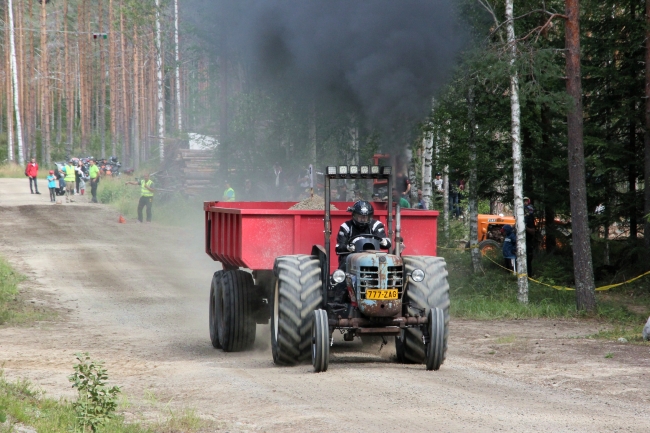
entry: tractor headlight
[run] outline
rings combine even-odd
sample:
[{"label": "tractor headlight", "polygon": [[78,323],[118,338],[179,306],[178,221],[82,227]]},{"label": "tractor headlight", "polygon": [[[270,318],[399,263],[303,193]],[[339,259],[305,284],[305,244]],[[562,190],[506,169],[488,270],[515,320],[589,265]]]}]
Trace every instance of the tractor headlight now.
[{"label": "tractor headlight", "polygon": [[346,276],[344,272],[341,270],[339,269],[335,271],[332,276],[333,281],[338,284],[344,281]]},{"label": "tractor headlight", "polygon": [[425,272],[419,269],[415,269],[411,274],[411,278],[416,282],[422,282],[425,276]]},{"label": "tractor headlight", "polygon": [[328,166],[327,169],[327,174],[330,175],[336,175],[337,168],[334,166]]},{"label": "tractor headlight", "polygon": [[354,165],[353,165],[349,167],[349,174],[352,175],[358,175],[359,171],[359,167]]}]

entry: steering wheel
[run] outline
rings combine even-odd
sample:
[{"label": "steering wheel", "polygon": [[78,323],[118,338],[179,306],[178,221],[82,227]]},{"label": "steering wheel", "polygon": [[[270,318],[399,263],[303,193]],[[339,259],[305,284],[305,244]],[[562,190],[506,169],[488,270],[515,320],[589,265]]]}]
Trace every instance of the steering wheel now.
[{"label": "steering wheel", "polygon": [[352,239],[351,239],[349,243],[355,243],[358,239],[363,238],[370,238],[375,239],[381,241],[385,238],[377,235],[371,234],[361,234],[363,235],[359,235]]}]

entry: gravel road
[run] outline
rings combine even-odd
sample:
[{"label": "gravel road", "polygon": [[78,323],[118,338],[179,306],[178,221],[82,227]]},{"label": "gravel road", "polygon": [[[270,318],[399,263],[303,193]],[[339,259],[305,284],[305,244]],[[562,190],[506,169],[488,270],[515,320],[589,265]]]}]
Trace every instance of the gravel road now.
[{"label": "gravel road", "polygon": [[310,365],[282,369],[273,365],[269,347],[268,327],[258,326],[256,346],[252,352],[229,354],[211,348],[208,331],[208,297],[211,274],[219,268],[203,251],[202,227],[173,228],[155,224],[118,224],[118,214],[109,207],[81,202],[51,206],[46,195],[30,195],[25,179],[0,179],[0,254],[29,278],[22,290],[29,304],[57,310],[58,319],[21,327],[0,327],[0,364],[9,378],[28,378],[52,396],[74,396],[67,380],[76,352],[87,351],[95,358],[105,360],[112,382],[123,386],[125,415],[132,419],[157,419],[172,410],[192,409],[211,426],[206,431],[319,431],[381,432],[385,431],[512,432],[650,432],[650,345],[623,344],[575,337],[593,334],[602,325],[592,322],[534,320],[501,322],[452,321],[448,359],[439,372],[426,372],[423,366],[395,364],[393,343],[382,348],[377,341],[346,343],[336,340],[328,372],[314,375]]}]

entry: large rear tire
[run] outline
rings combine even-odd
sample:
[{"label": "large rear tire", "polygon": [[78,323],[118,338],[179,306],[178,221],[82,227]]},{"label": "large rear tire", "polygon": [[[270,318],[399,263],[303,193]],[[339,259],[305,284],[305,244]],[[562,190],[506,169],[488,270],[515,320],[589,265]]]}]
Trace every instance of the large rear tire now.
[{"label": "large rear tire", "polygon": [[311,351],[313,312],[322,305],[322,288],[320,263],[315,256],[304,255],[280,256],[275,260],[274,269],[276,280],[272,298],[271,333],[272,352],[274,363],[278,365],[294,365],[311,359]]},{"label": "large rear tire", "polygon": [[243,351],[252,347],[255,339],[256,324],[253,316],[254,298],[254,283],[251,274],[240,270],[230,270],[222,273],[220,284],[216,299],[217,303],[215,308],[219,341],[224,351],[229,352]]},{"label": "large rear tire", "polygon": [[214,348],[218,349],[222,348],[218,335],[216,312],[217,299],[220,299],[221,296],[220,283],[222,271],[215,272],[211,283],[210,294],[209,317],[209,326],[211,343]]},{"label": "large rear tire", "polygon": [[[449,316],[449,286],[447,280],[446,262],[443,258],[427,256],[402,256],[406,273],[411,273],[415,269],[422,269],[425,274],[424,281],[418,282],[409,279],[404,297],[404,302],[407,306],[407,313],[427,317],[431,308],[439,308],[443,311],[444,323],[444,334],[442,350],[442,360],[440,364],[445,361],[447,348]],[[418,328],[405,328],[396,340],[396,353],[398,361],[404,363],[424,363],[426,359],[426,349],[422,337],[422,331]]]}]

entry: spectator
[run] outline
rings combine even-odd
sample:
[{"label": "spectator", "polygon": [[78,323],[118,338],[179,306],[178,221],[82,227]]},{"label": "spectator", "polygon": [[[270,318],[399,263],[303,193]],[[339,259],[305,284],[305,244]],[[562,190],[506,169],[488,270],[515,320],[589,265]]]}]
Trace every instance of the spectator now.
[{"label": "spectator", "polygon": [[240,194],[240,201],[256,201],[258,196],[255,192],[253,188],[252,183],[250,179],[246,179],[245,182],[244,187]]},{"label": "spectator", "polygon": [[59,190],[58,194],[61,195],[65,194],[65,186],[66,186],[63,172],[60,169],[58,165],[57,164],[55,171],[55,177],[57,178],[59,186]]},{"label": "spectator", "polygon": [[281,167],[279,163],[276,162],[274,165],[274,177],[273,182],[275,194],[274,194],[276,199],[283,197],[283,190],[285,186],[285,181],[284,174]]},{"label": "spectator", "polygon": [[[532,205],[525,206],[525,214],[524,219],[526,230],[526,244],[527,266],[527,272],[529,276],[533,276],[533,268],[532,264],[534,252],[536,245],[535,238],[536,230],[536,226],[534,213],[534,209]],[[530,203],[530,200],[527,201]]]},{"label": "spectator", "polygon": [[48,175],[47,178],[50,197],[51,202],[56,202],[56,185],[57,187],[56,177],[54,173],[54,170],[50,170]]},{"label": "spectator", "polygon": [[343,202],[347,201],[347,186],[344,182],[338,186],[337,191],[337,195],[336,200],[339,201],[343,201]]},{"label": "spectator", "polygon": [[138,221],[143,224],[143,209],[146,205],[146,211],[147,223],[151,223],[152,217],[152,206],[153,198],[155,190],[153,187],[153,182],[150,177],[149,173],[145,173],[142,180],[141,178],[139,182],[126,182],[126,184],[131,185],[140,185],[141,189],[141,195],[138,206],[137,210],[138,214]]},{"label": "spectator", "polygon": [[419,189],[417,190],[418,202],[416,206],[417,209],[427,209],[426,203],[425,202],[423,198],[423,193],[421,189]]},{"label": "spectator", "polygon": [[25,176],[29,177],[31,194],[41,194],[38,190],[37,182],[38,170],[38,165],[34,157],[28,164],[25,171]]},{"label": "spectator", "polygon": [[456,168],[453,172],[453,177],[448,184],[450,185],[449,192],[449,211],[452,216],[456,218],[459,218],[461,214],[460,204],[461,194],[464,189],[464,180],[461,179],[460,171]]},{"label": "spectator", "polygon": [[397,188],[393,188],[392,190],[393,200],[395,204],[399,204],[401,208],[411,208],[410,204],[405,198],[400,195],[396,189]]},{"label": "spectator", "polygon": [[507,224],[502,227],[502,231],[504,235],[504,242],[502,248],[502,253],[505,263],[506,268],[513,271],[513,273],[516,273],[516,234],[513,229],[511,225]]},{"label": "spectator", "polygon": [[92,203],[97,203],[97,189],[100,178],[99,174],[99,170],[94,159],[90,159],[89,175],[91,187]]},{"label": "spectator", "polygon": [[396,177],[396,187],[401,197],[407,198],[409,196],[411,189],[411,183],[407,173],[403,167]]},{"label": "spectator", "polygon": [[65,176],[66,192],[66,203],[75,201],[70,198],[71,195],[74,195],[75,189],[75,181],[76,171],[74,165],[73,160],[70,160],[64,167]]},{"label": "spectator", "polygon": [[78,160],[76,165],[75,168],[75,179],[76,193],[78,194],[80,193],[81,183],[84,177],[87,177],[86,169],[85,168],[82,161]]},{"label": "spectator", "polygon": [[236,197],[234,189],[231,186],[228,180],[224,181],[224,183],[226,188],[223,194],[222,201],[232,202],[236,201]]},{"label": "spectator", "polygon": [[444,188],[443,181],[441,177],[441,173],[437,172],[439,173],[436,173],[434,181],[433,180],[435,191],[436,193],[442,195],[444,192]]}]

